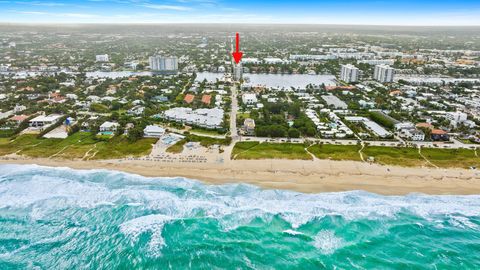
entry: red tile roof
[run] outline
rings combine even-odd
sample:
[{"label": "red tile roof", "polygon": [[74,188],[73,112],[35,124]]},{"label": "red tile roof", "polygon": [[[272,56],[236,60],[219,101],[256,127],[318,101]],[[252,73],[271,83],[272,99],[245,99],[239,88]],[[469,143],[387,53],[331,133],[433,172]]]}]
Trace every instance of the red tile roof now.
[{"label": "red tile roof", "polygon": [[184,99],[185,102],[188,103],[192,103],[195,97],[195,96],[191,94],[187,94]]},{"label": "red tile roof", "polygon": [[210,104],[211,100],[211,95],[203,95],[202,98],[202,102],[208,105]]},{"label": "red tile roof", "polygon": [[12,116],[9,120],[11,121],[22,122],[29,117],[26,115],[14,115],[16,116]]},{"label": "red tile roof", "polygon": [[351,91],[349,90],[354,90],[357,88],[354,86],[325,86],[325,88],[327,91],[338,90],[344,90]]},{"label": "red tile roof", "polygon": [[418,128],[427,128],[432,129],[433,127],[433,125],[429,123],[417,123],[416,126]]},{"label": "red tile roof", "polygon": [[431,132],[432,135],[443,135],[447,134],[447,132],[443,130],[439,129],[433,129]]}]

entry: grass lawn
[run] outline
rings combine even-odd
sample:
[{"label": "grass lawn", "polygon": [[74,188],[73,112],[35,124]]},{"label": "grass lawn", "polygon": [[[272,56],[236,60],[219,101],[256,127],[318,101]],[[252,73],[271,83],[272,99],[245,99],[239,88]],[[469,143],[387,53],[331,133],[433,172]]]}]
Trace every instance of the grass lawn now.
[{"label": "grass lawn", "polygon": [[362,161],[358,152],[362,146],[356,145],[341,145],[319,144],[309,146],[308,150],[318,158],[321,159],[343,160],[347,160]]},{"label": "grass lawn", "polygon": [[417,148],[395,147],[369,146],[362,150],[365,160],[369,157],[374,157],[376,163],[387,165],[412,166],[416,166],[429,165],[419,154]]},{"label": "grass lawn", "polygon": [[259,144],[259,142],[253,141],[245,141],[243,142],[237,142],[234,147],[231,154],[231,158],[234,159],[236,155],[249,149]]},{"label": "grass lawn", "polygon": [[215,130],[211,130],[196,128],[192,128],[190,131],[190,133],[195,133],[203,135],[217,135],[215,136],[221,135],[225,135],[226,132],[222,132]]},{"label": "grass lawn", "polygon": [[51,139],[39,138],[35,135],[21,135],[12,140],[0,139],[0,155],[5,155],[17,152],[30,157],[50,157],[54,155],[59,158],[70,159],[81,159],[90,149],[94,150],[91,154],[97,152],[94,159],[103,159],[120,158],[128,156],[140,156],[148,154],[151,150],[152,146],[156,141],[156,139],[144,138],[132,143],[128,141],[125,137],[115,137],[108,140],[101,140],[95,139],[90,133],[78,132],[65,139]]},{"label": "grass lawn", "polygon": [[422,154],[434,164],[440,167],[453,167],[468,168],[472,166],[480,167],[480,158],[475,156],[475,152],[473,150],[465,149],[443,149],[427,148],[422,149]]},{"label": "grass lawn", "polygon": [[187,142],[186,138],[181,140],[172,145],[166,149],[166,152],[171,153],[177,154],[183,152],[184,146]]},{"label": "grass lawn", "polygon": [[0,143],[0,155],[6,155],[11,154],[17,152],[21,152],[25,150],[27,150],[36,146],[42,143],[42,139],[38,139],[36,135],[34,135],[28,134],[30,135],[25,135],[19,136],[15,138],[7,138],[9,139],[2,138],[1,142]]},{"label": "grass lawn", "polygon": [[[246,142],[237,147],[238,142],[235,146],[233,151],[239,154],[236,155],[236,159],[295,159],[310,160],[311,156],[305,151],[303,144],[285,143],[261,143],[256,145],[250,144],[252,142]],[[248,150],[242,150],[245,148],[253,145],[254,146],[246,149]],[[236,146],[237,148],[235,151]]]},{"label": "grass lawn", "polygon": [[224,138],[226,139],[207,137],[199,136],[191,134],[190,134],[186,136],[186,140],[189,142],[198,142],[204,147],[209,147],[213,145],[228,145],[231,143],[231,139],[230,137]]},{"label": "grass lawn", "polygon": [[[91,137],[90,133],[84,133],[78,132],[70,136],[65,139],[55,139],[33,138],[31,142],[36,142],[28,147],[23,148],[19,153],[25,155],[32,157],[49,157],[58,153],[63,150],[66,150],[73,145],[87,138]],[[26,135],[17,137],[20,139]],[[76,158],[74,155],[70,158]]]},{"label": "grass lawn", "polygon": [[105,143],[99,144],[97,146],[99,152],[95,155],[93,159],[110,159],[121,158],[129,156],[141,156],[148,155],[151,151],[152,145],[156,143],[157,139],[153,138],[143,138],[135,142],[129,142],[126,137],[115,137]]}]

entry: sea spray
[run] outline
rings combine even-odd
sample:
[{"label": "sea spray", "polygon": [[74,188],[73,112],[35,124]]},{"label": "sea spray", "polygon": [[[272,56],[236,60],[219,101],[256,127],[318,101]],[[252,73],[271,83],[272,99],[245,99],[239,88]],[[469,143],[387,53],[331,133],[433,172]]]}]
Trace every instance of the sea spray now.
[{"label": "sea spray", "polygon": [[206,185],[196,181],[182,178],[152,178],[106,170],[73,170],[66,168],[51,168],[32,165],[0,165],[0,269],[37,268],[54,269],[77,268],[111,269],[115,268],[176,269],[191,268],[254,269],[275,268],[326,269],[337,268],[357,269],[386,268],[444,269],[459,266],[463,269],[477,269],[480,265],[480,196],[433,196],[418,194],[403,196],[383,196],[360,191],[313,194],[263,189],[245,184]]}]

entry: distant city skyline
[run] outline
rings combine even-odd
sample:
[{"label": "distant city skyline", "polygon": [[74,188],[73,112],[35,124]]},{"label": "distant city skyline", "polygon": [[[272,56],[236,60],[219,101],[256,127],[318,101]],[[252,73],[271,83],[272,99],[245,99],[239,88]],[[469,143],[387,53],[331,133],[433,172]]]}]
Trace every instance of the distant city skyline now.
[{"label": "distant city skyline", "polygon": [[7,23],[258,23],[277,24],[281,23],[292,24],[341,24],[364,25],[398,25],[453,26],[480,26],[480,1],[463,0],[459,1],[444,0],[434,1],[416,1],[412,0],[396,1],[366,0],[362,1],[348,0],[341,1],[331,0],[316,1],[310,0],[287,1],[279,0],[256,1],[250,0],[241,1],[223,0],[169,0],[165,1],[151,0],[68,0],[64,1],[50,0],[19,1],[0,0],[0,22]]}]

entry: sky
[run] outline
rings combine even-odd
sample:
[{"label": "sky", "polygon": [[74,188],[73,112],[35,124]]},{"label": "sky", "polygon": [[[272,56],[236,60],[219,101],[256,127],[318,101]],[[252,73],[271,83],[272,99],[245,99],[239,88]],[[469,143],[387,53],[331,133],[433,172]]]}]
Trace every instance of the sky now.
[{"label": "sky", "polygon": [[255,23],[278,24],[335,24],[358,25],[402,25],[451,26],[470,25],[480,26],[480,0],[389,0],[296,0],[292,1],[278,0],[268,0],[264,1],[254,0],[64,0],[0,0],[0,22],[15,23]]}]

